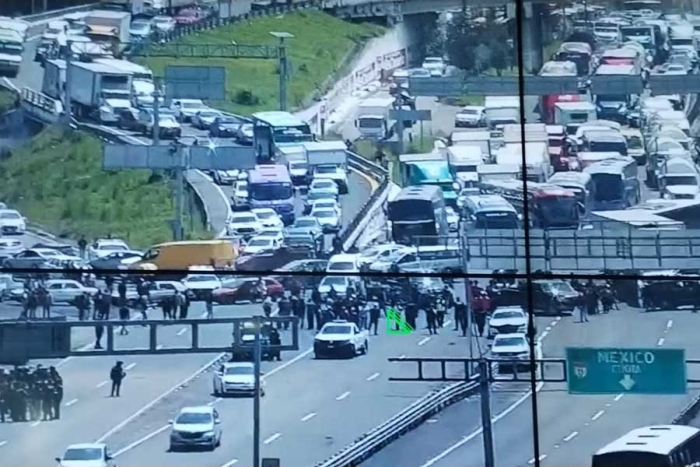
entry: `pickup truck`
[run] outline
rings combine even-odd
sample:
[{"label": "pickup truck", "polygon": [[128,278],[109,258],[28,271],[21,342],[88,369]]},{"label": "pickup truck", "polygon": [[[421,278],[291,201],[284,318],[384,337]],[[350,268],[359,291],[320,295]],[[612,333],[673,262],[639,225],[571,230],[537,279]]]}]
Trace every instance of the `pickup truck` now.
[{"label": "pickup truck", "polygon": [[369,331],[365,330],[360,330],[356,324],[343,320],[335,320],[325,324],[315,337],[314,342],[314,354],[316,359],[340,355],[352,358],[356,356],[358,352],[363,355],[368,352]]}]

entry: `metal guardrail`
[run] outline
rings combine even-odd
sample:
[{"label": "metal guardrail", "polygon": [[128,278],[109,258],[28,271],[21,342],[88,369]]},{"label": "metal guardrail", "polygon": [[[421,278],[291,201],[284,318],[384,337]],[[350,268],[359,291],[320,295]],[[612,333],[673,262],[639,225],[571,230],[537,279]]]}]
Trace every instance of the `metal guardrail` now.
[{"label": "metal guardrail", "polygon": [[57,17],[67,14],[81,12],[90,10],[98,6],[100,3],[92,3],[90,4],[70,7],[58,10],[54,10],[30,15],[22,16],[17,19],[21,19],[30,23],[35,23],[40,21]]},{"label": "metal guardrail", "polygon": [[357,170],[370,176],[380,183],[379,187],[373,192],[357,214],[341,233],[340,237],[345,249],[347,250],[353,245],[345,245],[359,227],[361,222],[367,215],[375,204],[384,194],[389,187],[389,180],[388,171],[381,166],[366,159],[350,151],[348,159],[348,165]]},{"label": "metal guardrail", "polygon": [[318,463],[315,467],[351,467],[356,466],[430,417],[444,408],[477,392],[480,384],[474,382],[466,383],[462,382],[453,384],[428,394],[414,403],[410,406],[381,425],[370,431],[325,461]]}]

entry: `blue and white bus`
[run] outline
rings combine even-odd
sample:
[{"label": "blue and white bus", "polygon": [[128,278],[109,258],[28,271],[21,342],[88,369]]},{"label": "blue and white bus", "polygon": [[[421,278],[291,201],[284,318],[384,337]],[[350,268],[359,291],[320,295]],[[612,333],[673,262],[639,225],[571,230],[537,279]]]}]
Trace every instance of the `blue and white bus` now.
[{"label": "blue and white bus", "polygon": [[585,168],[584,172],[590,174],[595,191],[592,210],[596,211],[611,210],[624,210],[641,202],[641,190],[636,162],[633,158],[620,156],[597,162]]},{"label": "blue and white bus", "polygon": [[314,137],[308,124],[291,113],[282,111],[266,111],[256,113],[252,115],[254,146],[256,148],[257,156],[261,162],[272,161],[277,155],[277,148],[287,146],[313,141]]},{"label": "blue and white bus", "polygon": [[600,449],[592,458],[592,467],[687,467],[700,462],[700,430],[694,427],[679,425],[658,425],[634,429]]},{"label": "blue and white bus", "polygon": [[285,224],[290,224],[294,222],[295,218],[295,201],[294,190],[291,179],[287,167],[283,165],[258,165],[249,173],[248,182],[248,190],[249,204],[251,209],[260,208],[271,208],[275,210]]}]

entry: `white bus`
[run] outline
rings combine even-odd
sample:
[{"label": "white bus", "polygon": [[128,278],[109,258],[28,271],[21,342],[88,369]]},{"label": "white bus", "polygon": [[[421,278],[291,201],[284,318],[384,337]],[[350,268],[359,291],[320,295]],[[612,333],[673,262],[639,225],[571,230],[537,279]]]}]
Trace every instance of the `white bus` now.
[{"label": "white bus", "polygon": [[601,449],[592,457],[592,467],[686,467],[700,461],[700,430],[694,427],[678,425],[659,425],[634,429]]}]

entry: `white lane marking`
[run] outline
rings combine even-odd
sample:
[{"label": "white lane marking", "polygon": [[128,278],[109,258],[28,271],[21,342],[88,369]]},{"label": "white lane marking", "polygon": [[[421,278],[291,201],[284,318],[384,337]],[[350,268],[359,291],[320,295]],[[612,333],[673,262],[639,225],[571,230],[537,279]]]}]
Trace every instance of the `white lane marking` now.
[{"label": "white lane marking", "polygon": [[401,359],[405,359],[406,357],[406,355],[404,354],[401,355],[397,358]]},{"label": "white lane marking", "polygon": [[600,410],[590,419],[593,421],[595,421],[602,416],[605,412],[604,410]]},{"label": "white lane marking", "polygon": [[[419,467],[431,467],[462,446],[482,434],[484,428],[479,428],[467,436],[463,437],[462,439],[446,449],[438,455],[424,463]],[[529,391],[499,414],[492,418],[492,424],[494,424],[509,414],[528,399],[532,396],[532,391]],[[539,392],[544,386],[544,382],[539,382],[535,389],[535,392]]]},{"label": "white lane marking", "polygon": [[70,407],[78,402],[78,400],[77,398],[70,401],[65,404],[65,407]]},{"label": "white lane marking", "polygon": [[177,332],[177,336],[180,336],[187,332],[187,328],[183,328]]},{"label": "white lane marking", "polygon": [[165,431],[172,426],[168,424],[163,426],[151,433],[140,439],[135,441],[129,445],[114,453],[113,456],[115,458],[136,447],[142,443],[147,441]]},{"label": "white lane marking", "polygon": [[[100,438],[102,440],[106,439],[125,426],[140,415],[181,386],[186,384],[198,376],[216,363],[216,361],[226,354],[222,353],[179,384],[175,386],[141,409]],[[114,456],[115,457],[135,448],[166,430],[170,428],[171,424],[166,424],[153,432],[139,439],[117,452]],[[268,372],[262,379],[264,379],[293,364],[307,356],[313,352],[313,347],[309,349],[290,360]],[[212,402],[217,403],[219,399]],[[207,316],[205,311],[204,316]]]},{"label": "white lane marking", "polygon": [[570,441],[578,435],[578,431],[574,431],[572,432],[564,438],[563,439],[564,442],[568,442]]},{"label": "white lane marking", "polygon": [[161,350],[166,346],[163,344],[158,344],[160,345],[156,346],[156,350]]},{"label": "white lane marking", "polygon": [[431,340],[431,337],[425,337],[418,342],[418,346],[422,346]]},{"label": "white lane marking", "polygon": [[[94,443],[102,443],[108,438],[131,422],[145,412],[175,391],[200,375],[213,365],[219,360],[225,356],[225,352],[217,355],[211,360],[203,365],[196,371],[145,405],[130,416],[109,430]],[[142,442],[151,437],[151,435],[147,435],[147,438],[138,441]],[[168,423],[163,430],[170,426]],[[121,451],[126,452],[126,447]],[[134,444],[135,448],[139,443],[138,444]]]},{"label": "white lane marking", "polygon": [[302,423],[303,422],[307,421],[316,416],[316,413],[312,412],[308,414],[301,418]]},{"label": "white lane marking", "polygon": [[274,434],[263,441],[264,444],[269,444],[281,437],[281,433],[276,433]]},{"label": "white lane marking", "polygon": [[238,463],[239,461],[238,459],[234,459],[222,465],[221,467],[230,467]]},{"label": "white lane marking", "polygon": [[6,445],[7,443],[8,445],[8,441],[4,440],[2,441],[0,441],[0,447],[2,447]]},{"label": "white lane marking", "polygon": [[552,328],[552,326],[547,326],[545,329],[546,332],[550,331]]},{"label": "white lane marking", "polygon": [[664,344],[665,340],[663,337],[661,339],[660,337],[657,343],[657,346],[662,346]]},{"label": "white lane marking", "polygon": [[540,342],[547,337],[549,333],[548,331],[545,331],[539,336],[538,341],[539,342]]},{"label": "white lane marking", "polygon": [[673,320],[669,319],[666,325],[666,328],[669,329],[673,326]]},{"label": "white lane marking", "polygon": [[367,381],[372,381],[381,375],[377,372],[369,376],[366,380]]},{"label": "white lane marking", "polygon": [[36,427],[41,424],[41,421],[37,421],[33,423],[29,426],[33,427]]},{"label": "white lane marking", "polygon": [[[69,356],[58,362],[55,366],[57,368],[62,366],[66,363],[72,360],[75,357]],[[89,349],[93,349],[94,343],[90,343],[82,346],[77,349],[77,351],[84,351]]]},{"label": "white lane marking", "polygon": [[449,320],[447,321],[443,324],[443,328],[445,328],[449,326],[449,325],[453,323],[451,322],[453,321]]},{"label": "white lane marking", "polygon": [[616,402],[623,398],[624,397],[624,393],[621,393],[617,395],[614,399],[615,403]]},{"label": "white lane marking", "polygon": [[215,400],[211,401],[206,405],[209,407],[211,407],[223,400],[222,398],[216,398]]},{"label": "white lane marking", "polygon": [[101,381],[103,382],[97,384],[96,387],[96,388],[100,388],[108,384],[110,382],[106,380],[105,381]]},{"label": "white lane marking", "polygon": [[426,421],[426,423],[431,423],[429,424],[436,423],[439,421],[437,419],[431,418]]},{"label": "white lane marking", "polygon": [[553,320],[550,324],[550,326],[555,326],[557,324],[557,320]]},{"label": "white lane marking", "polygon": [[340,395],[341,396],[336,397],[336,400],[339,401],[343,400],[349,396],[351,392],[349,391],[347,391]]},{"label": "white lane marking", "polygon": [[133,362],[131,363],[125,367],[125,371],[128,371],[132,369],[137,366],[137,363],[135,362]]}]

